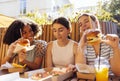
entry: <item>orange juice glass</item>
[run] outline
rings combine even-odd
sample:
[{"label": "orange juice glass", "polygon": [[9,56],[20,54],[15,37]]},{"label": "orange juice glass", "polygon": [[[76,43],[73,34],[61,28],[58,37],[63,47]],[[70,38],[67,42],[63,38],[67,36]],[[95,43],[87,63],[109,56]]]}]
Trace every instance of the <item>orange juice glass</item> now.
[{"label": "orange juice glass", "polygon": [[96,72],[96,81],[108,81],[108,72],[109,68],[107,67],[103,67],[99,69],[97,67]]}]

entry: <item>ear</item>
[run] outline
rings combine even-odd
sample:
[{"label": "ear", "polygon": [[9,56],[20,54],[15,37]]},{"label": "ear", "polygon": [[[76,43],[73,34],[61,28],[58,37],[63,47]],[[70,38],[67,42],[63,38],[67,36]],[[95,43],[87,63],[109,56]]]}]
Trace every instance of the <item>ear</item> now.
[{"label": "ear", "polygon": [[68,34],[70,34],[71,30],[72,29],[68,29]]}]

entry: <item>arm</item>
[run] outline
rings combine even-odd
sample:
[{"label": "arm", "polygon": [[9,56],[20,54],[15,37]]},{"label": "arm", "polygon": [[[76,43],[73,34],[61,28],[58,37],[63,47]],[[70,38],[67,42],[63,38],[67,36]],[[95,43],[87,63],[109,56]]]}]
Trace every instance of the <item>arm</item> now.
[{"label": "arm", "polygon": [[6,55],[2,61],[1,64],[5,64],[8,60],[8,62],[12,62],[12,60],[13,60],[15,56],[13,52],[16,46],[16,42],[13,43],[12,42],[8,49]]},{"label": "arm", "polygon": [[115,75],[120,75],[120,62],[119,64],[120,60],[120,52],[119,41],[119,37],[117,35],[113,34],[107,34],[106,36],[106,40],[102,41],[104,42],[111,46],[113,50],[113,55],[110,59],[110,65],[112,70]]},{"label": "arm", "polygon": [[77,48],[76,61],[76,63],[86,63],[86,59],[84,54],[84,50],[86,45],[86,39],[85,41],[86,36],[86,32],[84,32],[81,38]]},{"label": "arm", "polygon": [[114,52],[113,56],[110,60],[110,62],[111,68],[114,74],[120,76],[120,62],[119,64],[120,60],[120,48],[118,47],[116,48],[114,48],[113,51]]},{"label": "arm", "polygon": [[79,63],[86,64],[86,59],[84,55],[84,47],[82,47],[79,43],[77,50],[76,59],[76,63]]},{"label": "arm", "polygon": [[45,55],[46,51],[46,47],[47,43],[44,41],[36,41],[36,45],[35,43],[36,46],[34,50],[35,51],[34,54],[33,59],[35,60],[31,61],[27,60],[28,59],[25,59],[30,57],[26,57],[26,50],[23,50],[21,54],[19,54],[19,61],[23,64],[27,64],[27,68],[28,67],[31,69],[39,69],[41,66],[43,62],[41,62],[45,59],[43,59]]},{"label": "arm", "polygon": [[22,64],[26,64],[28,68],[29,67],[31,69],[39,69],[42,63],[42,57],[36,57],[34,61],[32,62],[30,62],[26,60],[21,61]]},{"label": "arm", "polygon": [[51,53],[52,49],[52,42],[48,43],[46,55],[46,65],[45,63],[46,67],[52,67],[53,66],[52,59],[52,51]]},{"label": "arm", "polygon": [[1,65],[6,63],[8,61],[9,62],[11,58],[12,57],[6,56],[5,56],[1,63]]}]

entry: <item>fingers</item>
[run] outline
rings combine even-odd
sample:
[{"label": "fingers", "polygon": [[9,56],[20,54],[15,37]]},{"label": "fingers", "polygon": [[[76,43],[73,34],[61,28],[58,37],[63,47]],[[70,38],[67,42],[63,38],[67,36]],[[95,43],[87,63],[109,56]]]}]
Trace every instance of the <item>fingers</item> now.
[{"label": "fingers", "polygon": [[107,34],[104,42],[108,42],[119,43],[119,37],[115,34]]},{"label": "fingers", "polygon": [[113,47],[113,48],[117,48],[119,45],[119,37],[115,34],[107,34],[105,38],[105,39],[102,40],[102,42],[103,42]]},{"label": "fingers", "polygon": [[25,60],[26,56],[26,51],[27,50],[23,49],[18,53],[19,58],[19,62],[23,62],[21,61]]},{"label": "fingers", "polygon": [[74,72],[75,70],[76,72],[75,65],[69,64],[67,67],[67,71],[66,69],[67,72],[72,71]]},{"label": "fingers", "polygon": [[115,34],[107,34],[106,37],[106,39],[113,41],[118,40],[119,42],[119,37]]}]

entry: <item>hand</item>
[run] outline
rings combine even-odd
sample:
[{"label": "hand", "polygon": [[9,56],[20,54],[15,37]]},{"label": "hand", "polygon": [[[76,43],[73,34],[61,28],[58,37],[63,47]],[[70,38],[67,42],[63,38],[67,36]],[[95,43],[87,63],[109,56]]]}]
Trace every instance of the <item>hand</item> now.
[{"label": "hand", "polygon": [[20,51],[19,51],[18,55],[19,59],[19,62],[23,62],[26,58],[26,50],[24,49]]},{"label": "hand", "polygon": [[13,52],[16,46],[17,42],[16,40],[15,42],[11,43],[8,49],[7,54],[8,57],[12,57],[12,56],[14,53]]},{"label": "hand", "polygon": [[69,64],[67,67],[67,71],[66,69],[67,72],[71,71],[75,72],[76,70],[75,65]]},{"label": "hand", "polygon": [[119,37],[115,34],[107,34],[106,37],[106,39],[101,41],[104,42],[109,45],[114,49],[118,48],[119,46]]},{"label": "hand", "polygon": [[86,36],[88,33],[95,31],[95,29],[87,29],[83,34],[80,40],[79,45],[80,48],[84,48],[84,45],[85,47],[87,43]]}]

